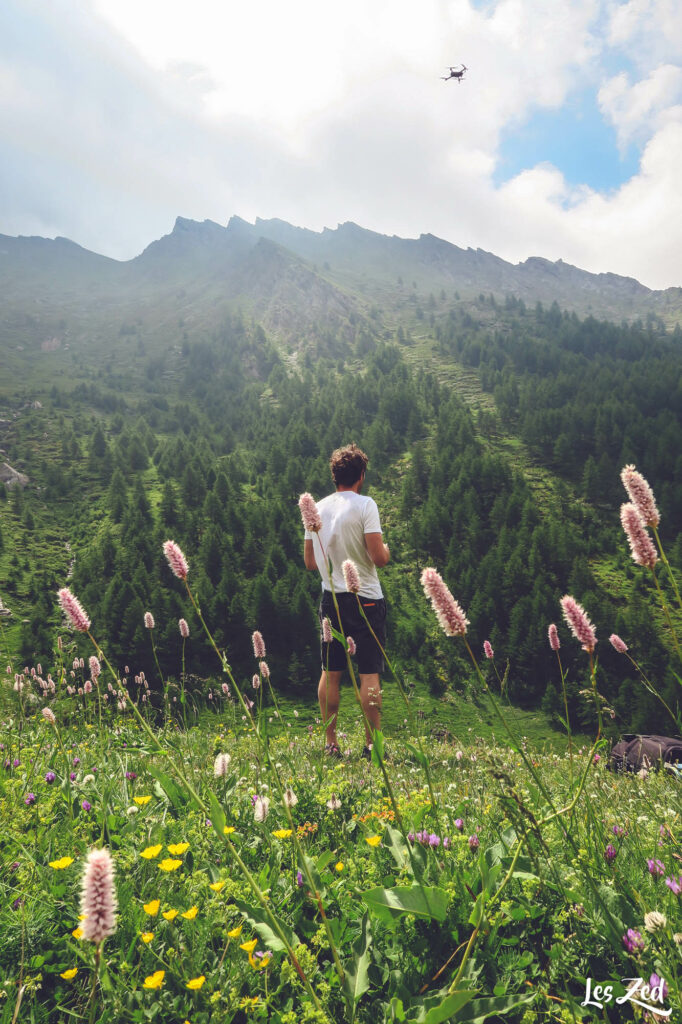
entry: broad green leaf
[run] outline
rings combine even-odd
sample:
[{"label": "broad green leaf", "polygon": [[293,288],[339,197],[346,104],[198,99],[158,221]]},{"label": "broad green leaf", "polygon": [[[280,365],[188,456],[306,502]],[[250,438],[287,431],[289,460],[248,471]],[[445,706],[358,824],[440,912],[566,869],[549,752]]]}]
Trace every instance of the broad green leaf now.
[{"label": "broad green leaf", "polygon": [[458,1020],[457,1013],[476,996],[476,990],[471,991],[463,990],[446,996],[430,997],[424,999],[415,1016],[409,1018],[408,1024],[442,1024],[442,1022]]},{"label": "broad green leaf", "polygon": [[491,1017],[501,1020],[505,1019],[511,1010],[535,1000],[536,992],[529,995],[511,995],[500,997],[474,999],[465,1006],[453,1019],[453,1024],[480,1024]]},{"label": "broad green leaf", "polygon": [[158,795],[165,794],[175,810],[179,812],[183,810],[189,801],[187,794],[178,786],[176,782],[152,763],[147,763],[146,768],[150,775],[157,780],[154,788]]},{"label": "broad green leaf", "polygon": [[381,765],[384,760],[384,734],[379,730],[374,730],[372,734],[372,755],[371,753],[372,763],[377,767],[381,767]]},{"label": "broad green leaf", "polygon": [[225,815],[214,793],[209,792],[209,806],[211,817],[211,823],[218,836],[222,838],[224,834],[224,830],[226,822]]},{"label": "broad green leaf", "polygon": [[404,740],[403,745],[411,754],[420,765],[426,769],[428,766],[428,760],[425,754],[416,746],[408,741]]},{"label": "broad green leaf", "polygon": [[[235,899],[234,903],[245,918],[252,926],[267,947],[275,951],[285,951],[287,947],[274,929],[272,924],[264,909],[251,906],[243,901]],[[292,948],[299,944],[299,939],[292,929],[282,921],[278,920],[278,926],[289,944]]]},{"label": "broad green leaf", "polygon": [[350,964],[344,967],[345,983],[346,992],[352,1009],[351,1018],[351,1024],[354,1018],[356,1005],[360,998],[369,988],[368,968],[370,960],[369,950],[371,943],[371,933],[369,919],[369,914],[364,914],[362,922],[361,933],[352,945],[353,958]]},{"label": "broad green leaf", "polygon": [[445,919],[447,909],[448,897],[446,892],[440,888],[415,885],[410,887],[378,888],[362,893],[361,897],[371,912],[381,920],[389,922],[403,914],[413,914],[418,917],[431,918],[441,921]]}]

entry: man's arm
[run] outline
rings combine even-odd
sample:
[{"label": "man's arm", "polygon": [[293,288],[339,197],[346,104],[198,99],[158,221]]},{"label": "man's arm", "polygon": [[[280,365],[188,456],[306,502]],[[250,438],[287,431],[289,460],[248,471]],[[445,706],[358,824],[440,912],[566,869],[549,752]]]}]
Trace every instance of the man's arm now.
[{"label": "man's arm", "polygon": [[366,547],[371,560],[376,567],[380,568],[388,564],[390,557],[390,552],[388,547],[383,540],[383,536],[381,532],[369,533],[364,534]]},{"label": "man's arm", "polygon": [[313,544],[313,539],[304,539],[304,562],[307,570],[317,570],[317,565],[314,553]]}]

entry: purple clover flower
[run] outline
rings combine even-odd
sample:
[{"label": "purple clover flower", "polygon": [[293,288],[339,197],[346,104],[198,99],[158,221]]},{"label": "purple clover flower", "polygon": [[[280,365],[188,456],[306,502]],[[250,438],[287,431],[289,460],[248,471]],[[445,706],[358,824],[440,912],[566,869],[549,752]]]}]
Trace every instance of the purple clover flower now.
[{"label": "purple clover flower", "polygon": [[454,822],[454,826],[458,831],[462,831],[463,827],[463,821],[461,818],[457,818]]},{"label": "purple clover flower", "polygon": [[661,877],[665,874],[665,868],[662,862],[658,859],[647,859],[648,872],[656,878]]},{"label": "purple clover flower", "polygon": [[469,837],[468,842],[470,849],[473,850],[477,850],[480,844],[478,836],[474,834]]},{"label": "purple clover flower", "polygon": [[83,810],[83,811],[88,812],[91,810],[91,805],[89,801],[85,800],[83,800],[81,805]]},{"label": "purple clover flower", "polygon": [[132,781],[136,779],[137,778],[137,774],[135,772],[131,771],[126,771],[125,774],[125,778],[128,780]]},{"label": "purple clover flower", "polygon": [[645,948],[645,943],[641,933],[637,930],[629,928],[622,938],[623,945],[627,952],[631,953],[635,953]]},{"label": "purple clover flower", "polygon": [[613,844],[609,843],[606,847],[604,852],[604,856],[606,860],[609,864],[613,862],[617,855],[617,851]]},{"label": "purple clover flower", "polygon": [[29,792],[24,799],[24,803],[28,806],[32,805],[36,800],[36,795],[31,792]]},{"label": "purple clover flower", "polygon": [[665,883],[670,889],[674,895],[678,895],[682,894],[682,874],[676,879],[673,877],[666,878]]},{"label": "purple clover flower", "polygon": [[52,771],[48,771],[45,775],[45,779],[46,783],[50,784],[54,782],[56,778],[56,774]]}]

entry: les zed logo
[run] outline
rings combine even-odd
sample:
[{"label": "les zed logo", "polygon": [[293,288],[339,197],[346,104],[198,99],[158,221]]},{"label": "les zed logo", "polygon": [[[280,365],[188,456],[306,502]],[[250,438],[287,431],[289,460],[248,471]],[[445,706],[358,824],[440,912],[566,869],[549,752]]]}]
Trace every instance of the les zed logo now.
[{"label": "les zed logo", "polygon": [[[663,1009],[662,1005],[664,998],[663,992],[664,980],[660,979],[659,983],[655,985],[644,984],[644,978],[622,978],[622,983],[631,985],[623,995],[615,999],[616,1005],[631,1002],[662,1017],[669,1017],[673,1009]],[[592,979],[587,977],[585,999],[581,1006],[593,1006],[601,1009],[613,1000],[613,985],[596,985],[592,989]]]}]

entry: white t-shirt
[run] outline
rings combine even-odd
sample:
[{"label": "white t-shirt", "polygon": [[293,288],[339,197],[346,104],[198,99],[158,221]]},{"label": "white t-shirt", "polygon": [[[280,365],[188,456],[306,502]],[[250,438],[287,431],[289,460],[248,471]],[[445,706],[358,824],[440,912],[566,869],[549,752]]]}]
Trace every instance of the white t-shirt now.
[{"label": "white t-shirt", "polygon": [[383,595],[375,565],[371,560],[365,545],[364,535],[368,533],[382,533],[377,504],[373,499],[349,490],[332,493],[316,504],[323,524],[318,534],[305,531],[305,540],[312,540],[316,562],[322,578],[323,589],[331,590],[327,561],[331,558],[333,586],[336,592],[347,592],[342,569],[343,562],[350,558],[356,565],[360,579],[360,595],[380,600]]}]

